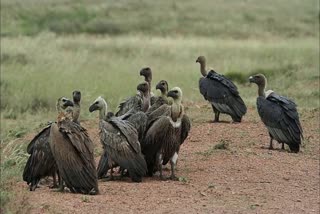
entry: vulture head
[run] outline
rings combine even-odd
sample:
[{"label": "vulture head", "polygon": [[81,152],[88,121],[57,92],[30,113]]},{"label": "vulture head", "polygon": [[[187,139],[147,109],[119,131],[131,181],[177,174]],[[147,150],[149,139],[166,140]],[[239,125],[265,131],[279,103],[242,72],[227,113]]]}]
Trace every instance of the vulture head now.
[{"label": "vulture head", "polygon": [[103,110],[103,108],[106,112],[107,106],[107,104],[105,100],[100,95],[93,103],[89,108],[89,112],[92,112],[98,110]]},{"label": "vulture head", "polygon": [[140,71],[140,76],[144,76],[145,80],[145,81],[150,82],[151,82],[152,78],[152,72],[150,67],[145,67],[147,68],[142,68]]},{"label": "vulture head", "polygon": [[[267,84],[267,80],[265,76],[262,74],[257,74],[249,77],[249,82],[252,83],[256,83],[258,86],[258,95],[264,97],[266,97],[266,95],[265,91],[264,91]],[[271,93],[270,91],[269,93]]]},{"label": "vulture head", "polygon": [[75,92],[74,90],[72,94],[73,96],[73,102],[75,103],[79,103],[81,99],[81,92],[77,90],[75,90]]},{"label": "vulture head", "polygon": [[182,91],[179,87],[175,87],[173,88],[168,92],[167,96],[173,98],[174,102],[175,101],[181,102],[182,98]]},{"label": "vulture head", "polygon": [[262,74],[257,74],[249,77],[249,82],[251,83],[255,83],[260,87],[261,87],[265,88],[266,86],[267,81],[265,76]]},{"label": "vulture head", "polygon": [[74,106],[73,102],[70,100],[64,97],[60,97],[57,101],[56,107],[59,112],[66,109],[66,108],[70,106]]},{"label": "vulture head", "polygon": [[149,91],[149,86],[148,82],[144,81],[146,82],[141,83],[137,86],[137,90],[141,92],[143,93],[141,94],[147,94]]},{"label": "vulture head", "polygon": [[155,88],[160,90],[162,94],[166,94],[168,91],[168,85],[167,81],[163,80],[162,80],[155,86],[157,87]]},{"label": "vulture head", "polygon": [[196,63],[204,64],[206,62],[206,58],[203,56],[199,56],[196,61]]}]

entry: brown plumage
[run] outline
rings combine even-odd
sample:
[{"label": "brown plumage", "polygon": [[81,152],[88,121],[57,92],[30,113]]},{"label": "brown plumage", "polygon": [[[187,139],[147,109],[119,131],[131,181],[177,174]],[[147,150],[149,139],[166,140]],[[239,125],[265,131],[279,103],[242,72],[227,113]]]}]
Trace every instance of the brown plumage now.
[{"label": "brown plumage", "polygon": [[114,115],[119,116],[121,116],[125,114],[130,111],[132,113],[139,112],[137,111],[142,111],[144,112],[148,110],[150,103],[149,89],[149,85],[148,82],[142,82],[144,83],[140,83],[137,87],[137,93],[136,95],[129,98],[128,98],[119,104],[119,109],[117,113]]},{"label": "brown plumage", "polygon": [[154,111],[160,107],[161,106],[165,104],[169,104],[168,97],[167,98],[168,89],[168,85],[167,81],[163,80],[162,80],[156,85],[156,89],[159,89],[161,91],[161,95],[157,97],[155,97],[153,105],[147,110],[146,114],[149,115]]},{"label": "brown plumage", "polygon": [[[141,148],[138,139],[138,132],[131,123],[118,117],[111,116],[108,118],[106,114],[107,110],[107,104],[102,97],[98,97],[90,107],[89,110],[91,112],[99,110],[99,114],[100,140],[104,148],[103,161],[100,161],[99,165],[101,164],[98,171],[98,175],[104,175],[108,169],[111,169],[115,166],[119,166],[123,169],[127,169],[132,181],[137,182],[141,182],[143,177],[146,173],[147,167],[145,161],[141,152]],[[110,173],[112,179],[112,169]]]},{"label": "brown plumage", "polygon": [[176,179],[175,174],[175,168],[177,161],[180,146],[184,141],[188,135],[191,127],[190,121],[187,115],[185,115],[183,106],[181,105],[182,93],[181,88],[176,87],[169,91],[168,96],[173,98],[175,100],[171,106],[165,104],[152,113],[150,114],[148,123],[149,127],[148,129],[142,145],[142,149],[145,156],[148,167],[148,175],[152,176],[156,168],[160,171],[160,178],[163,179],[162,172],[162,165],[167,164],[170,160],[171,168],[171,179]]},{"label": "brown plumage", "polygon": [[98,189],[97,176],[93,152],[93,143],[89,137],[87,131],[80,125],[72,121],[72,117],[68,114],[61,111],[60,107],[61,97],[58,101],[57,108],[59,112],[57,123],[51,126],[50,145],[53,155],[56,161],[61,178],[72,193],[93,194],[98,194],[99,190]]},{"label": "brown plumage", "polygon": [[[50,148],[49,139],[52,122],[50,122],[47,126],[36,135],[31,141],[28,146],[27,151],[30,155],[25,166],[23,174],[23,180],[27,182],[28,185],[30,185],[30,191],[34,191],[41,178],[44,178],[48,176],[53,176],[53,187],[57,187],[56,179],[57,169],[56,163]],[[68,106],[68,102],[67,99],[61,99],[61,103],[66,104],[61,106],[62,109],[66,108],[65,111],[72,111],[72,109],[79,113],[73,114],[73,121],[78,121],[80,111],[80,107],[79,103],[81,98],[81,95],[79,91],[73,91],[73,99],[77,106]]]},{"label": "brown plumage", "polygon": [[156,98],[152,92],[151,93],[151,89],[152,85],[151,86],[152,78],[152,71],[150,67],[145,67],[140,70],[140,76],[144,76],[144,79],[147,83],[148,81],[149,87],[149,92],[150,102],[150,106],[151,106],[155,103],[156,99]]}]

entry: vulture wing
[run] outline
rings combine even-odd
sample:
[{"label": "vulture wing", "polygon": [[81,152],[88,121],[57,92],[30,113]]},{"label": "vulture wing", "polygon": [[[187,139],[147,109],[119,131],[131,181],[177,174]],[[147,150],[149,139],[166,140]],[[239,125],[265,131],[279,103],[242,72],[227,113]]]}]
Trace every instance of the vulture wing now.
[{"label": "vulture wing", "polygon": [[168,105],[165,104],[161,106],[157,109],[149,114],[148,117],[147,125],[146,130],[148,130],[154,122],[160,118],[162,116],[170,116],[171,112],[171,107]]},{"label": "vulture wing", "polygon": [[110,119],[110,123],[100,120],[100,135],[101,141],[105,146],[105,150],[110,158],[114,162],[123,168],[128,169],[129,173],[132,178],[144,176],[146,172],[146,164],[141,152],[140,144],[138,140],[138,135],[136,130],[132,126],[129,122],[120,120],[114,117]]},{"label": "vulture wing", "polygon": [[146,112],[147,115],[149,116],[152,112],[156,110],[160,107],[165,104],[169,104],[167,99],[164,98],[160,96],[158,97],[154,100],[154,102],[151,106]]},{"label": "vulture wing", "polygon": [[88,194],[91,193],[95,194],[98,193],[97,174],[95,167],[93,152],[93,144],[88,135],[85,129],[79,125],[73,122],[69,121],[63,121],[58,124],[54,124],[51,126],[50,145],[58,166],[59,172],[63,180],[66,184],[69,189],[73,192]]},{"label": "vulture wing", "polygon": [[25,166],[23,174],[23,180],[31,184],[31,189],[35,189],[34,188],[40,180],[42,178],[48,176],[54,175],[56,171],[56,167],[55,160],[51,151],[49,142],[50,130],[51,125],[48,125],[39,133],[35,136],[28,146],[27,150],[30,155]]},{"label": "vulture wing", "polygon": [[299,119],[295,104],[287,98],[280,96],[272,92],[266,99],[262,97],[257,97],[257,104],[258,112],[263,122],[266,126],[271,136],[279,142],[288,144],[291,150],[297,152],[299,151],[299,146],[301,142],[302,130]]},{"label": "vulture wing", "polygon": [[188,136],[189,133],[191,128],[191,122],[189,118],[185,113],[182,118],[181,129],[181,141],[180,145],[183,144],[183,143]]},{"label": "vulture wing", "polygon": [[142,107],[143,99],[141,94],[139,92],[138,94],[129,98],[128,98],[119,104],[119,110],[116,114],[116,116],[120,116],[124,114],[132,109],[134,109],[134,111],[140,111]]},{"label": "vulture wing", "polygon": [[240,97],[236,87],[231,81],[223,76],[211,71],[206,78],[200,78],[199,83],[200,92],[204,97],[207,100],[212,103],[215,108],[222,113],[228,114],[236,118],[240,118],[246,113],[247,109],[241,97]]}]

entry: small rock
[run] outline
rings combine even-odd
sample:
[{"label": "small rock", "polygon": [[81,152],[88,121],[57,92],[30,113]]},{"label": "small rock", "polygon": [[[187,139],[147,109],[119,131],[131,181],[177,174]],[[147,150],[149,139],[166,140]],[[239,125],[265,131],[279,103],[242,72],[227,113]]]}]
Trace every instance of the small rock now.
[{"label": "small rock", "polygon": [[201,192],[199,193],[203,196],[207,196],[207,194],[203,192]]},{"label": "small rock", "polygon": [[301,202],[301,199],[298,199],[295,201],[300,202]]}]

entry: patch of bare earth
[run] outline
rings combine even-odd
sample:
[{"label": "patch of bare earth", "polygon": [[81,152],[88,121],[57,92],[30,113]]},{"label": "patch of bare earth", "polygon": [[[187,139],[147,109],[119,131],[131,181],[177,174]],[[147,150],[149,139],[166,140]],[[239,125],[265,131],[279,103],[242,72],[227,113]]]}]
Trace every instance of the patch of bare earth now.
[{"label": "patch of bare earth", "polygon": [[[15,186],[16,200],[17,205],[22,201],[27,204],[21,212],[36,213],[319,213],[319,111],[302,114],[302,124],[304,128],[305,144],[300,153],[295,154],[279,150],[268,150],[269,140],[268,133],[259,118],[255,109],[249,109],[248,113],[241,124],[220,123],[209,123],[212,115],[211,109],[200,107],[191,111],[192,118],[200,118],[200,114],[205,115],[206,121],[200,121],[194,120],[191,132],[187,140],[183,145],[180,151],[177,174],[181,179],[177,181],[160,181],[157,175],[151,178],[145,178],[142,183],[133,183],[127,178],[117,181],[99,182],[100,195],[94,196],[86,196],[78,194],[54,192],[45,185],[33,192],[29,192],[27,186],[24,182],[20,182]],[[98,136],[97,121],[86,121],[82,125],[87,128],[97,148],[97,155],[101,150]],[[228,149],[215,149],[216,144],[226,144]],[[230,121],[229,117],[223,115],[222,120]],[[276,149],[281,147],[278,143],[274,142]],[[169,175],[169,165],[165,173]]]}]

